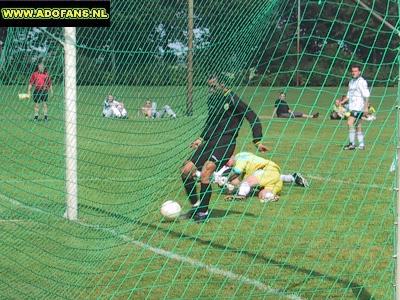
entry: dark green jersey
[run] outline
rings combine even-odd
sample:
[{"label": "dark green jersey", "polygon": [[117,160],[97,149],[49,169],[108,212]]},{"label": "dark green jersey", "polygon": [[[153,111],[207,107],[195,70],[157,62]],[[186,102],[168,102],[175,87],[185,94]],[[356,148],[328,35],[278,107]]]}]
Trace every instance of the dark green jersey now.
[{"label": "dark green jersey", "polygon": [[218,91],[211,94],[207,101],[208,107],[208,117],[203,131],[201,137],[207,140],[225,135],[236,138],[244,120],[245,117],[251,125],[253,137],[253,142],[255,143],[261,140],[262,136],[262,127],[259,119],[255,112],[234,93],[230,90],[226,92]]}]

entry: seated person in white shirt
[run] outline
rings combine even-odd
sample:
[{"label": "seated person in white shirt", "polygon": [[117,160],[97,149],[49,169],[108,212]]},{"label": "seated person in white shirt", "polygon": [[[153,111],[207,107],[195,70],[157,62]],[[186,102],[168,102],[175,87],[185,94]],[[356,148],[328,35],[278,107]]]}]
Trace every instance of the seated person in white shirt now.
[{"label": "seated person in white shirt", "polygon": [[103,109],[103,116],[109,118],[128,118],[128,114],[123,102],[116,101],[114,96],[110,94],[111,95],[108,95],[104,102]]},{"label": "seated person in white shirt", "polygon": [[146,118],[154,119],[158,118],[169,117],[176,118],[176,113],[172,110],[170,106],[168,105],[163,106],[162,110],[158,111],[157,110],[157,103],[149,99],[145,101],[144,105],[142,106],[141,110],[143,114]]}]

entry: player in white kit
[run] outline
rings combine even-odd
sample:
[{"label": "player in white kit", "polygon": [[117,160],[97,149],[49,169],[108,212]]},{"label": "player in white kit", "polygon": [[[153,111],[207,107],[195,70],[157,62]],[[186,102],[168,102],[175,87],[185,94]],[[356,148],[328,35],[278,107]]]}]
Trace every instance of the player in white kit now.
[{"label": "player in white kit", "polygon": [[349,83],[348,92],[346,98],[341,101],[342,105],[348,102],[348,104],[350,115],[348,119],[349,135],[349,144],[344,147],[344,150],[356,150],[355,140],[356,134],[357,132],[358,145],[358,149],[365,150],[364,135],[361,127],[363,114],[366,117],[368,113],[368,108],[370,93],[367,82],[361,75],[361,68],[357,65],[353,65],[351,68],[351,72],[352,78]]}]

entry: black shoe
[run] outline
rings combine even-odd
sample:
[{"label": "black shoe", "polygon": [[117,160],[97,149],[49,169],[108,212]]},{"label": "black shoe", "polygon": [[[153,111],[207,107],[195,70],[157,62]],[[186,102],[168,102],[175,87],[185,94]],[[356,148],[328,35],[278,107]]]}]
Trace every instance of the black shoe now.
[{"label": "black shoe", "polygon": [[347,150],[355,150],[356,148],[354,144],[349,143],[348,145],[344,146],[344,148],[342,149]]},{"label": "black shoe", "polygon": [[198,208],[199,207],[193,207],[190,209],[185,213],[181,215],[180,216],[181,219],[192,219],[196,213]]},{"label": "black shoe", "polygon": [[314,114],[313,113],[313,118],[318,118],[319,116],[319,112],[318,112]]},{"label": "black shoe", "polygon": [[293,176],[295,179],[296,186],[297,185],[304,187],[308,187],[309,185],[307,180],[299,173],[294,173]]},{"label": "black shoe", "polygon": [[39,118],[38,117],[34,117],[34,120],[32,121],[37,122],[39,121]]},{"label": "black shoe", "polygon": [[193,216],[194,221],[198,223],[203,223],[208,221],[209,216],[208,212],[196,212]]}]

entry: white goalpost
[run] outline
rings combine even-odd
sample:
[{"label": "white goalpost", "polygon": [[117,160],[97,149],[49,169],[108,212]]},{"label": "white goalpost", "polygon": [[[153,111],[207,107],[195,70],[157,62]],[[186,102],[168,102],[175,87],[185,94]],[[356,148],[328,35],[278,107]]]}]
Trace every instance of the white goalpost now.
[{"label": "white goalpost", "polygon": [[65,108],[65,149],[66,171],[66,176],[65,180],[66,184],[66,209],[64,217],[70,220],[77,220],[78,214],[78,203],[77,160],[77,112],[76,101],[77,95],[76,72],[76,27],[64,27],[64,53],[65,77],[64,86]]}]

